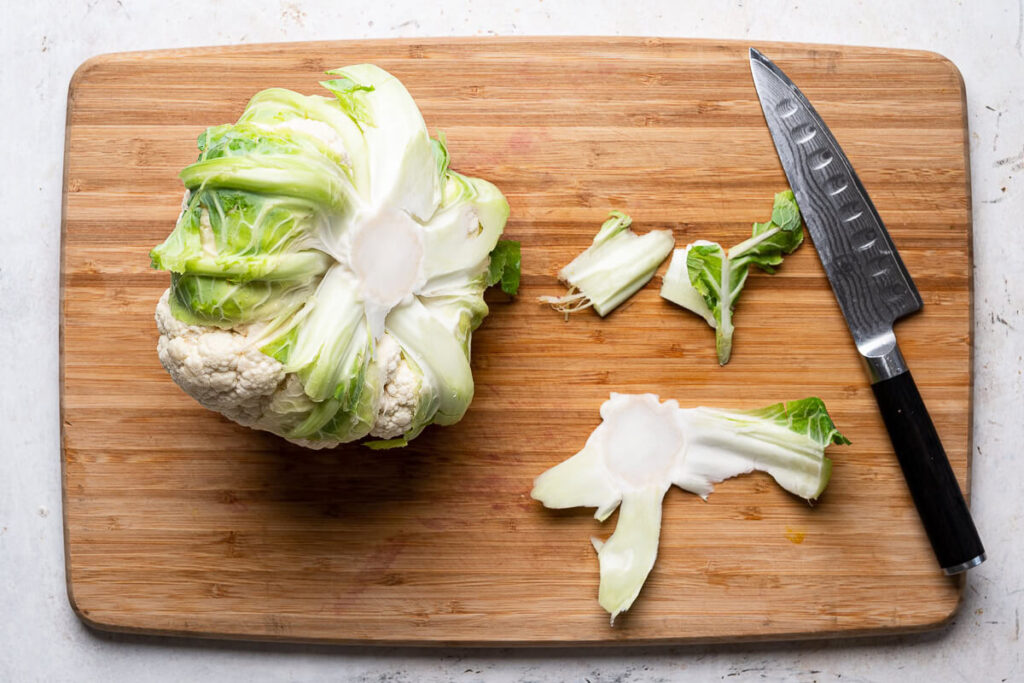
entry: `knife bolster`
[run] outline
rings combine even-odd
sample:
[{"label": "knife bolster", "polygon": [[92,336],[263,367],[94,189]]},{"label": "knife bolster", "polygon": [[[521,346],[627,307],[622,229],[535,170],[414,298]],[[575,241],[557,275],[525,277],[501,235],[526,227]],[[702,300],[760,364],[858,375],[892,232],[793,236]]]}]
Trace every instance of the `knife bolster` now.
[{"label": "knife bolster", "polygon": [[893,344],[877,355],[873,354],[863,354],[863,358],[869,375],[871,384],[876,384],[887,379],[906,373],[908,368],[900,350],[893,336]]}]

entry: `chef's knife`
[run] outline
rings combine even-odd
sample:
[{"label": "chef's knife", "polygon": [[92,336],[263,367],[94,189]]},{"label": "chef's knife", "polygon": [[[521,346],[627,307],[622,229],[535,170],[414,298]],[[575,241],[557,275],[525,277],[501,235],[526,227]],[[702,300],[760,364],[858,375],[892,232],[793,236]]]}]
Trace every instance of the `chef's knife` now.
[{"label": "chef's knife", "polygon": [[866,361],[874,393],[911,494],[940,565],[946,574],[956,574],[983,563],[986,554],[932,421],[896,342],[892,324],[898,319],[921,308],[924,304],[874,206],[849,161],[823,120],[797,86],[770,60],[751,47],[750,66],[761,106],[782,164],[832,288],[859,351]]}]

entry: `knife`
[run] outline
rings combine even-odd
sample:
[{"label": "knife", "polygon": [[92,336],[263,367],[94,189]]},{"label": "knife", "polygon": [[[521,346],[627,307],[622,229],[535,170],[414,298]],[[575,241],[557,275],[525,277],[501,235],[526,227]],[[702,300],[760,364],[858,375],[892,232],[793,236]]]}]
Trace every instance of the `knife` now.
[{"label": "knife", "polygon": [[760,103],[778,155],[834,293],[860,354],[865,360],[876,400],[916,507],[942,570],[951,576],[981,564],[987,557],[967,506],[936,431],[895,339],[893,322],[922,308],[923,302],[869,196],[835,138],[803,93],[774,63],[754,48],[750,48],[750,66]]}]

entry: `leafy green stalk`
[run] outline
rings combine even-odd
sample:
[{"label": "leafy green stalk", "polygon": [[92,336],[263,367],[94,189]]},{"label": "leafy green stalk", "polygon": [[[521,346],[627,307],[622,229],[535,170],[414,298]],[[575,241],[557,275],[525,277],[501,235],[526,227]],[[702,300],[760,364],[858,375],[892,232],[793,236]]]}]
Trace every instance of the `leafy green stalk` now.
[{"label": "leafy green stalk", "polygon": [[734,330],[733,311],[747,280],[750,266],[755,265],[769,274],[782,262],[783,256],[793,252],[803,241],[801,216],[792,191],[786,190],[775,195],[771,220],[761,223],[753,223],[752,237],[726,251],[716,242],[696,241],[684,250],[676,250],[663,282],[661,293],[663,297],[704,317],[716,331],[716,351],[720,365],[725,365],[730,360]]},{"label": "leafy green stalk", "polygon": [[234,189],[256,193],[276,193],[307,200],[334,210],[343,211],[351,205],[351,192],[346,177],[335,169],[329,169],[318,160],[296,158],[290,155],[275,155],[265,154],[256,159],[249,157],[220,157],[196,162],[181,171],[180,176],[186,187],[191,190],[214,188]]},{"label": "leafy green stalk", "polygon": [[709,492],[711,483],[723,480],[722,472],[736,468],[735,461],[748,471],[757,470],[769,473],[785,490],[809,500],[818,498],[831,478],[832,462],[823,453],[828,445],[845,445],[851,442],[837,430],[821,398],[811,397],[804,399],[774,404],[761,409],[746,411],[734,411],[701,407],[693,410],[694,423],[698,428],[694,432],[688,464],[691,475],[705,478]]}]

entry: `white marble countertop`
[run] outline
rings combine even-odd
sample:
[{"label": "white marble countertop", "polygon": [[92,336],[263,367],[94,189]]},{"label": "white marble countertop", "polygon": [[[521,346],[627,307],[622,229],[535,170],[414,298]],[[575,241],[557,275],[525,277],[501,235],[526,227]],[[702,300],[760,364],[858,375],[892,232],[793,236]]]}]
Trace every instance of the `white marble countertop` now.
[{"label": "white marble countertop", "polygon": [[[745,681],[1024,680],[1020,620],[1024,605],[1024,544],[1020,543],[1024,495],[1016,451],[1024,441],[1024,397],[1022,393],[1024,302],[1024,0],[829,0],[731,0],[722,3],[640,2],[589,2],[465,0],[434,4],[402,0],[371,2],[211,0],[91,0],[74,2],[0,2],[0,151],[0,460],[0,681],[141,680],[562,681],[674,681],[683,679]],[[951,626],[926,635],[792,643],[688,647],[533,650],[438,650],[314,647],[117,636],[88,631],[70,611],[64,585],[58,437],[58,267],[62,157],[66,91],[71,73],[86,58],[103,52],[253,42],[492,34],[504,35],[613,34],[821,42],[935,50],[955,61],[967,85],[973,192],[976,334],[973,509],[988,550],[989,562],[970,573],[963,606]]]}]

